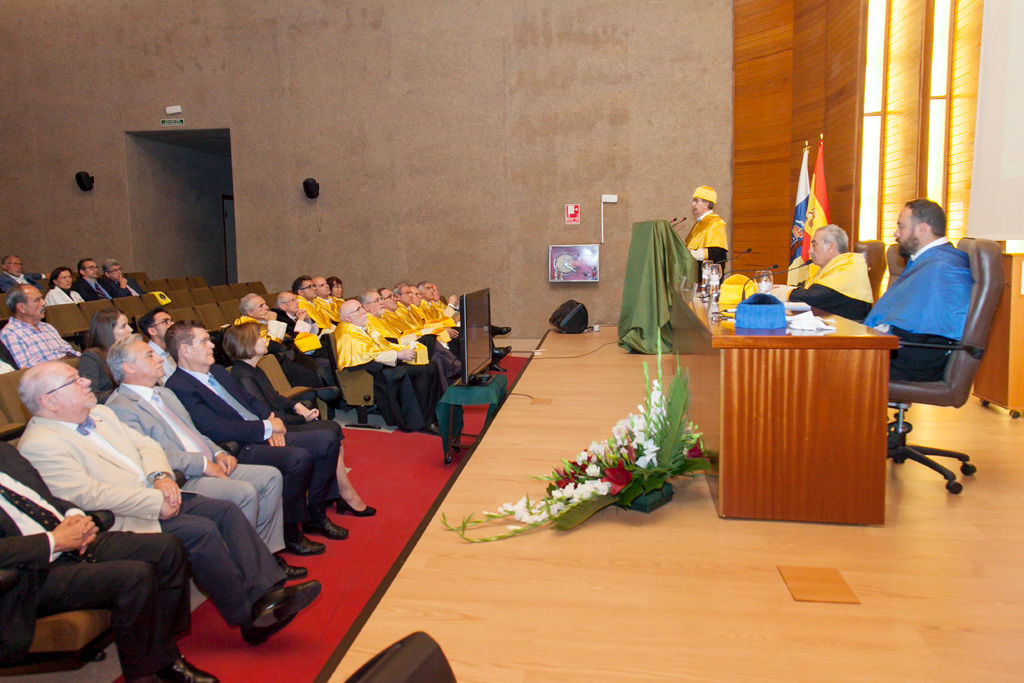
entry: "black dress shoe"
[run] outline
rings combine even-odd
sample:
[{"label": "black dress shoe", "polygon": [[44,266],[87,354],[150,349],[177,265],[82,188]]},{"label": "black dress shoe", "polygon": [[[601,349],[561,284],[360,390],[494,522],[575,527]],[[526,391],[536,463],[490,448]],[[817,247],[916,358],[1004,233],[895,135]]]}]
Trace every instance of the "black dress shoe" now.
[{"label": "black dress shoe", "polygon": [[248,644],[254,646],[258,646],[267,640],[271,636],[285,627],[291,622],[294,617],[293,616],[266,627],[241,627],[241,633],[244,641]]},{"label": "black dress shoe", "polygon": [[506,335],[511,332],[511,327],[507,326],[501,326],[491,325],[490,329],[492,336],[499,336]]},{"label": "black dress shoe", "polygon": [[494,347],[492,350],[492,360],[498,361],[502,359],[506,356],[511,352],[511,346],[502,346],[500,347]]},{"label": "black dress shoe", "polygon": [[303,567],[295,566],[288,564],[283,558],[278,555],[274,555],[278,565],[285,575],[287,580],[293,580],[303,578],[307,576],[308,572],[307,568]]},{"label": "black dress shoe", "polygon": [[188,663],[183,657],[179,657],[174,663],[163,668],[156,672],[158,678],[163,681],[171,681],[183,683],[218,683],[218,679],[214,676]]},{"label": "black dress shoe", "polygon": [[273,588],[256,600],[252,607],[250,623],[245,624],[246,628],[267,628],[293,617],[310,604],[319,594],[322,587],[318,580],[310,580],[299,584],[277,588]]},{"label": "black dress shoe", "polygon": [[368,517],[376,514],[376,509],[368,505],[362,510],[356,510],[343,499],[339,499],[336,503],[336,511],[340,514],[349,514],[358,517]]},{"label": "black dress shoe", "polygon": [[331,540],[343,540],[347,538],[348,534],[348,530],[331,522],[323,512],[319,516],[313,517],[310,521],[303,524],[303,530],[307,533],[313,533],[321,535]]},{"label": "black dress shoe", "polygon": [[327,547],[323,544],[312,540],[302,535],[298,541],[285,541],[285,551],[297,555],[315,555],[324,553]]}]

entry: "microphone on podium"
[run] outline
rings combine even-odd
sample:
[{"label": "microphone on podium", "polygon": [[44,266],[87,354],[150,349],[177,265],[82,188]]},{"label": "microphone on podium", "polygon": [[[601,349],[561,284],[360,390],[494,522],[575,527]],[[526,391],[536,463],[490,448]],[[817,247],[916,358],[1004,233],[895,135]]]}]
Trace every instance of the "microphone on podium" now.
[{"label": "microphone on podium", "polygon": [[678,217],[672,219],[669,223],[669,227],[674,227],[681,224],[687,220],[686,216],[680,218]]}]

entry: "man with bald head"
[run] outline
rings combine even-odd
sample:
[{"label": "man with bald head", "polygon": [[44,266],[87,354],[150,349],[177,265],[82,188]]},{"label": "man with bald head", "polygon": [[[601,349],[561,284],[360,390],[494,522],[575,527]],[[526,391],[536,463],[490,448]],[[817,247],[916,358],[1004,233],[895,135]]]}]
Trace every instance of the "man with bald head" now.
[{"label": "man with bald head", "polygon": [[[366,369],[374,378],[375,401],[389,424],[395,424],[404,431],[436,430],[434,412],[441,393],[441,384],[435,367],[427,362],[426,349],[419,345],[414,348],[389,341],[380,332],[368,327],[367,311],[357,298],[343,303],[340,308],[341,321],[334,333],[339,369]],[[376,309],[380,302],[373,302]]]},{"label": "man with bald head", "polygon": [[21,258],[17,255],[12,254],[3,257],[0,275],[0,292],[6,292],[12,287],[16,285],[29,285],[36,286],[39,284],[35,280],[24,275]]}]

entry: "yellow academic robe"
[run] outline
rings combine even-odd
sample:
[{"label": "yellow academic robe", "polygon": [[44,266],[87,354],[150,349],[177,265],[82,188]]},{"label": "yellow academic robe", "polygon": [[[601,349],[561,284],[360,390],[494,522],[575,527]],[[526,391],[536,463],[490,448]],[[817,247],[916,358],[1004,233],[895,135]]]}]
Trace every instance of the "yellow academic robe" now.
[{"label": "yellow academic robe", "polygon": [[[388,351],[400,351],[405,347],[388,341],[378,332],[369,327],[365,330],[349,322],[341,322],[334,331],[334,336],[338,362],[338,369],[357,366],[373,361],[382,353]],[[416,344],[417,358],[410,364],[425,364],[427,360],[426,348],[421,344]]]},{"label": "yellow academic robe", "polygon": [[314,303],[300,296],[298,299],[298,304],[301,310],[304,310],[313,322],[315,322],[322,331],[331,329],[335,322],[318,306]]},{"label": "yellow academic robe", "polygon": [[333,297],[326,299],[318,297],[313,300],[313,304],[321,310],[323,314],[335,324],[341,321],[337,306]]},{"label": "yellow academic robe", "polygon": [[715,247],[728,250],[728,239],[725,221],[715,213],[708,213],[693,228],[686,240],[686,247],[691,250]]},{"label": "yellow academic robe", "polygon": [[408,320],[400,315],[395,311],[385,310],[380,316],[383,320],[390,327],[402,334],[412,331],[413,327],[408,321]]},{"label": "yellow academic robe", "polygon": [[367,329],[372,328],[384,337],[389,337],[399,339],[410,331],[397,328],[388,322],[385,318],[367,314]]},{"label": "yellow academic robe", "polygon": [[874,303],[873,293],[864,256],[854,252],[847,252],[836,256],[803,283],[803,288],[807,289],[816,284],[830,288],[848,297],[869,303]]}]

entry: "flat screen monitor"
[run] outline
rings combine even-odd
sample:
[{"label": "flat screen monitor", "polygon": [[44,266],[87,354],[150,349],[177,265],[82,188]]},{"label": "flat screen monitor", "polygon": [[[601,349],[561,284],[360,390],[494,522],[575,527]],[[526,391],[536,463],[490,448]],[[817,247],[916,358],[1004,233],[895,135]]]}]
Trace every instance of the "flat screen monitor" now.
[{"label": "flat screen monitor", "polygon": [[463,294],[460,298],[459,344],[463,361],[461,380],[463,384],[475,384],[486,383],[491,376],[487,372],[491,359],[490,314],[490,300],[489,289],[483,289],[474,292]]}]

